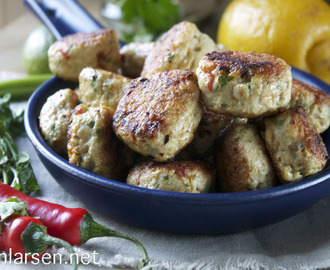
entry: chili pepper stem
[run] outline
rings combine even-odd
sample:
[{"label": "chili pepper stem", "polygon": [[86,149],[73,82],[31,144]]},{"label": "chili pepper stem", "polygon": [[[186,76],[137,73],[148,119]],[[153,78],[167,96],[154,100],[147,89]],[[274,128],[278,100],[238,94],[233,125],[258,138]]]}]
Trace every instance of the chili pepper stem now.
[{"label": "chili pepper stem", "polygon": [[122,238],[128,240],[132,242],[139,248],[143,255],[143,257],[139,267],[139,269],[149,264],[149,258],[146,250],[142,244],[136,239],[130,236],[113,230],[103,226],[99,224],[92,219],[91,215],[87,214],[86,214],[83,219],[81,226],[80,224],[81,240],[81,244],[85,243],[88,240],[92,238],[99,237],[103,237],[105,236]]},{"label": "chili pepper stem", "polygon": [[[60,247],[64,247],[70,254],[74,253],[72,246],[67,242],[61,239],[53,237],[47,234],[47,230],[45,226],[32,222],[29,223],[29,224],[21,235],[23,245],[26,252],[30,252],[31,254],[36,253],[43,253],[47,246],[52,245]],[[75,270],[77,269],[77,262],[73,259],[73,266]]]}]

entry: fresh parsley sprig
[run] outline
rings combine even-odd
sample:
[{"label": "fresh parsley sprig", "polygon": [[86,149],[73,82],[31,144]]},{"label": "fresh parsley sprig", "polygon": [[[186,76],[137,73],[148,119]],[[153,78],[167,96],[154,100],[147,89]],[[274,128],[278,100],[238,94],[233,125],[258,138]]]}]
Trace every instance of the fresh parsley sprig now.
[{"label": "fresh parsley sprig", "polygon": [[128,24],[139,25],[141,26],[138,33],[133,33],[136,34],[132,37],[125,36],[125,42],[130,42],[134,40],[140,36],[145,36],[149,35],[151,40],[155,40],[164,32],[171,28],[175,24],[182,20],[182,15],[181,11],[180,6],[177,1],[169,0],[122,0],[118,1],[121,5],[122,15],[122,19],[124,23]]},{"label": "fresh parsley sprig", "polygon": [[24,152],[19,152],[14,137],[24,133],[23,116],[23,110],[18,114],[14,113],[10,108],[9,104],[10,104],[11,94],[6,94],[2,97],[0,97],[0,181],[11,186],[20,191],[29,194],[40,189],[35,177],[33,170],[30,163],[30,159],[28,153]]},{"label": "fresh parsley sprig", "polygon": [[[4,222],[5,220],[13,215],[22,216],[28,216],[27,210],[27,206],[26,202],[23,202],[16,197],[12,197],[7,200],[3,202],[0,202],[0,222]],[[1,225],[0,228],[1,229]]]}]

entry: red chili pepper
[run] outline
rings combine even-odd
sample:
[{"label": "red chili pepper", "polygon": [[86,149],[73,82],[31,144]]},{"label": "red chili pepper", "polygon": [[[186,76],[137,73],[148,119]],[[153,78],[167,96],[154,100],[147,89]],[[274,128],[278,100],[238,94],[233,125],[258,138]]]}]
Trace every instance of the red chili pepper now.
[{"label": "red chili pepper", "polygon": [[[16,257],[20,258],[22,261],[29,260],[34,260],[40,258],[45,252],[48,245],[53,245],[66,248],[72,254],[74,251],[70,244],[61,239],[53,237],[47,234],[47,229],[42,221],[33,217],[27,216],[14,216],[7,221],[2,224],[2,231],[0,234],[0,249],[9,252]],[[75,270],[77,268],[75,260],[73,260],[73,265]]]},{"label": "red chili pepper", "polygon": [[209,91],[212,92],[213,90],[213,84],[215,77],[212,73],[208,72],[208,76],[210,79],[207,86]]},{"label": "red chili pepper", "polygon": [[82,222],[81,217],[89,213],[85,210],[80,208],[76,208],[70,209],[63,206],[47,202],[34,198],[30,197],[23,193],[16,190],[8,185],[4,184],[0,182],[0,201],[4,201],[12,197],[16,197],[22,201],[27,201],[27,209],[29,216],[39,217],[48,229],[48,233],[52,236],[60,238],[68,242],[72,245],[78,245],[82,244],[80,232],[78,229]]},{"label": "red chili pepper", "polygon": [[107,228],[95,222],[87,211],[81,208],[69,208],[56,204],[30,197],[23,193],[7,185],[0,182],[0,201],[4,201],[12,197],[16,197],[22,201],[26,201],[27,205],[27,211],[30,216],[39,217],[48,229],[49,235],[62,239],[72,245],[80,245],[92,238],[105,236],[122,238],[132,242],[142,251],[143,257],[140,267],[144,266],[149,263],[147,252],[142,244],[136,239],[125,234]]},{"label": "red chili pepper", "polygon": [[60,53],[63,55],[64,59],[69,60],[70,58],[69,54],[67,53],[69,52],[65,52],[63,49],[59,49]]}]

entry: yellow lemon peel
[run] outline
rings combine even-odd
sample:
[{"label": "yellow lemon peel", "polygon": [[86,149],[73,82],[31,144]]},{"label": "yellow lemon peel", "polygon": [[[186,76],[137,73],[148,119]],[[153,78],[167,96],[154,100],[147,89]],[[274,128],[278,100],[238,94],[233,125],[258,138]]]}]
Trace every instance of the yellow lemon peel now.
[{"label": "yellow lemon peel", "polygon": [[330,6],[323,0],[244,0],[233,0],[226,9],[219,24],[217,38],[217,42],[223,44],[230,49],[244,51],[254,51],[272,54],[285,60],[290,64],[313,74],[330,83],[330,70],[329,66],[330,58]]}]

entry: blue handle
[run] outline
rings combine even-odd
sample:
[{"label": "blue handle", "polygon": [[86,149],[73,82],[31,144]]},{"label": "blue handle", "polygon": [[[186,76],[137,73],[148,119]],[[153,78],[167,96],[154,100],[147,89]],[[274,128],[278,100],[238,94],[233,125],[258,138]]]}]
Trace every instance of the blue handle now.
[{"label": "blue handle", "polygon": [[44,0],[40,1],[34,0],[23,0],[24,4],[45,24],[55,37],[58,40],[67,35],[72,34],[79,32],[90,32],[104,28],[101,24],[90,15],[77,1],[73,0]]}]

